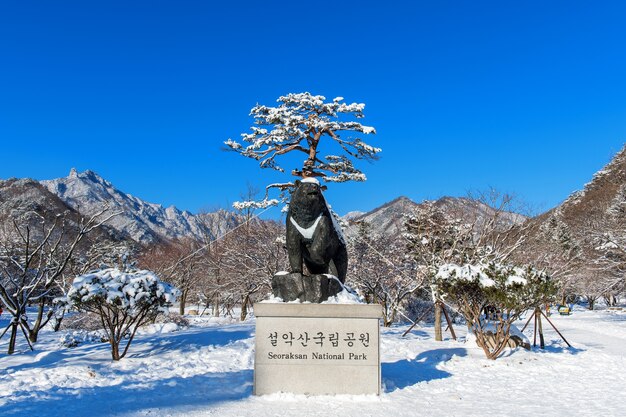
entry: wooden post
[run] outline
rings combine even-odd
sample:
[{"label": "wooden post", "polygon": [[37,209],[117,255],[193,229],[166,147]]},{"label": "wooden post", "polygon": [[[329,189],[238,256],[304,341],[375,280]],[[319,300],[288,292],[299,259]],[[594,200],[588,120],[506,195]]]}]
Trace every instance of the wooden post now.
[{"label": "wooden post", "polygon": [[549,323],[562,339],[570,348],[572,347],[569,343],[560,332],[548,317],[544,314],[544,316]]},{"label": "wooden post", "polygon": [[406,336],[414,327],[418,325],[419,321],[421,321],[430,311],[430,307],[423,312],[421,316],[420,315],[407,330],[403,333],[402,337]]},{"label": "wooden post", "polygon": [[445,305],[441,305],[444,315],[448,325],[448,329],[450,330],[451,335],[454,340],[457,340],[456,335],[454,329],[452,325],[452,322],[450,318],[446,309],[445,310]]},{"label": "wooden post", "polygon": [[443,339],[442,335],[441,316],[441,311],[442,309],[440,301],[436,301],[434,306],[435,310],[435,340],[438,341],[442,341]]},{"label": "wooden post", "polygon": [[536,347],[537,331],[537,322],[536,309],[533,315],[535,319],[534,322],[534,332],[533,347]]},{"label": "wooden post", "polygon": [[545,345],[543,333],[542,328],[541,317],[542,313],[539,307],[538,307],[535,312],[535,316],[537,317],[537,323],[538,331],[540,339],[540,347],[541,349],[545,349]]}]

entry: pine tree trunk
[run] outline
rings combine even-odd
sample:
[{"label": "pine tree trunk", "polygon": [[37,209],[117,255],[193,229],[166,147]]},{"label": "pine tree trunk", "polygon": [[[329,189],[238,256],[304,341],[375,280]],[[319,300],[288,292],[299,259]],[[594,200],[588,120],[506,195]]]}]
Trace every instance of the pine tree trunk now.
[{"label": "pine tree trunk", "polygon": [[7,354],[12,355],[15,351],[16,340],[17,336],[18,326],[17,321],[12,324],[11,325],[11,330],[10,337]]},{"label": "pine tree trunk", "polygon": [[35,322],[32,328],[28,333],[29,339],[32,343],[36,343],[38,339],[38,335],[41,325],[43,318],[43,312],[45,306],[43,300],[41,300],[38,305],[37,317]]},{"label": "pine tree trunk", "polygon": [[441,341],[443,340],[442,333],[442,316],[441,305],[439,302],[435,302],[434,306],[435,320],[435,340],[437,341]]},{"label": "pine tree trunk", "polygon": [[61,317],[57,317],[53,328],[54,332],[58,332],[60,329],[62,322],[64,318],[64,314],[62,314]]},{"label": "pine tree trunk", "polygon": [[488,356],[488,359],[495,360],[497,359],[507,345],[509,340],[509,336],[507,335],[500,335],[500,337],[495,337],[494,335],[494,347],[491,351]]},{"label": "pine tree trunk", "polygon": [[115,341],[115,337],[111,337],[110,342],[111,348],[112,358],[115,362],[120,360],[119,347],[119,342]]},{"label": "pine tree trunk", "polygon": [[494,359],[492,355],[491,347],[485,335],[481,330],[477,329],[474,333],[476,340],[477,345],[482,348],[484,352],[486,357],[493,360]]}]

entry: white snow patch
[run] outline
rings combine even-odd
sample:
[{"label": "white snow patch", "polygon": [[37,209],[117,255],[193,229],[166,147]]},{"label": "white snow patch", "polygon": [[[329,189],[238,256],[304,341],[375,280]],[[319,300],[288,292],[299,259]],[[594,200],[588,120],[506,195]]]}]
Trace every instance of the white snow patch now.
[{"label": "white snow patch", "polygon": [[460,280],[473,281],[474,279],[478,279],[481,286],[488,287],[495,285],[495,281],[490,278],[483,272],[482,267],[469,264],[461,266],[454,264],[445,264],[440,267],[435,277],[436,279],[453,280]]},{"label": "white snow patch", "polygon": [[[118,362],[111,362],[108,343],[86,342],[74,348],[60,347],[58,334],[45,327],[33,352],[21,341],[15,355],[5,355],[6,339],[0,340],[0,413],[3,417],[87,415],[98,417],[111,415],[131,417],[162,416],[180,417],[264,415],[280,417],[314,415],[321,417],[414,416],[417,410],[427,410],[429,416],[485,416],[585,415],[626,416],[626,393],[624,389],[626,330],[626,312],[591,311],[575,308],[572,316],[551,315],[550,319],[575,348],[567,348],[550,326],[544,323],[546,350],[513,350],[495,361],[485,359],[483,351],[463,342],[469,339],[465,325],[454,325],[460,341],[453,341],[445,331],[443,342],[435,342],[433,326],[424,324],[403,337],[406,325],[381,328],[381,352],[383,391],[382,396],[310,396],[281,393],[258,397],[252,394],[254,359],[254,322],[219,324],[213,317],[197,316],[190,327],[173,333],[137,334],[130,355]],[[0,319],[0,329],[9,323],[5,314]],[[525,333],[532,336],[532,323]],[[521,328],[525,320],[520,320],[515,324]]]},{"label": "white snow patch", "polygon": [[314,177],[308,177],[301,180],[302,183],[310,183],[318,185],[320,185],[320,182]]}]

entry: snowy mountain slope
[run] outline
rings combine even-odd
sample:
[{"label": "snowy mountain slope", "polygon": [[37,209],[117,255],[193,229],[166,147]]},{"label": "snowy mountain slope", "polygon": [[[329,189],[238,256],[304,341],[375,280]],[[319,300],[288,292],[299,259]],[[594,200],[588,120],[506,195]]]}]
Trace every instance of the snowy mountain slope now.
[{"label": "snowy mountain slope", "polygon": [[[401,196],[369,212],[358,215],[344,216],[344,219],[351,225],[364,221],[371,225],[371,230],[375,235],[397,236],[404,232],[405,215],[410,213],[421,206],[420,205],[424,203],[417,203],[405,196]],[[450,215],[455,217],[478,218],[489,218],[494,213],[494,209],[485,204],[467,198],[443,197],[434,201],[434,205]],[[527,220],[525,216],[515,213],[504,213],[502,217],[503,226],[507,226],[511,224],[520,224]],[[356,229],[349,226],[347,234],[354,233]]]},{"label": "snowy mountain slope", "polygon": [[591,181],[584,185],[584,189],[572,193],[562,204],[538,217],[537,221],[543,221],[552,217],[572,226],[585,224],[585,219],[592,218],[601,218],[617,220],[626,219],[626,145],[603,169],[594,174]]},{"label": "snowy mountain slope", "polygon": [[590,182],[586,184],[583,189],[574,193],[557,207],[530,220],[526,226],[528,230],[528,238],[526,244],[522,249],[527,252],[538,246],[542,252],[561,252],[568,253],[570,257],[577,257],[581,266],[586,267],[596,263],[596,269],[610,269],[611,264],[618,265],[626,261],[626,179],[626,147],[623,147],[604,168],[595,174]]},{"label": "snowy mountain slope", "polygon": [[[623,374],[626,312],[591,311],[575,308],[573,316],[552,315],[551,319],[574,347],[569,349],[553,330],[545,327],[546,350],[511,350],[495,361],[487,360],[481,350],[465,340],[465,325],[456,326],[460,341],[451,340],[446,332],[444,342],[434,342],[434,329],[430,326],[416,328],[406,337],[401,337],[407,325],[381,329],[381,352],[383,393],[379,396],[313,396],[278,394],[256,397],[252,395],[254,344],[254,320],[228,324],[227,319],[196,317],[189,328],[178,328],[171,323],[148,326],[135,338],[128,356],[120,362],[111,362],[108,344],[95,342],[82,344],[74,348],[63,347],[59,340],[63,336],[46,330],[32,353],[23,342],[17,355],[7,356],[0,351],[0,414],[4,417],[31,416],[186,416],[289,416],[354,417],[377,416],[411,417],[424,414],[431,416],[535,416],[539,415],[594,416],[626,416],[626,397]],[[0,328],[7,324],[4,315],[0,320]],[[526,334],[532,336],[532,329],[527,329]]]},{"label": "snowy mountain slope", "polygon": [[100,210],[103,206],[108,205],[112,211],[118,211],[122,213],[111,220],[111,226],[140,243],[148,243],[163,239],[186,237],[201,239],[214,235],[212,230],[227,229],[237,222],[236,216],[225,213],[212,213],[198,217],[186,211],[181,211],[173,206],[166,208],[158,204],[153,204],[119,190],[110,183],[91,170],[79,173],[73,168],[67,177],[42,181],[41,182],[49,191],[55,194],[71,207],[85,215],[90,215]]},{"label": "snowy mountain slope", "polygon": [[51,219],[59,213],[70,210],[73,211],[62,200],[42,186],[37,181],[29,179],[10,179],[8,180],[0,180],[0,217],[4,220],[14,218],[28,212],[32,212]]},{"label": "snowy mountain slope", "polygon": [[[77,211],[69,206],[57,196],[49,191],[38,182],[31,179],[10,179],[8,180],[0,180],[0,223],[6,232],[14,231],[13,223],[14,219],[20,228],[28,225],[32,234],[37,238],[41,238],[43,231],[41,227],[43,219],[48,231],[60,215],[71,229],[76,228],[83,216]],[[122,240],[123,236],[108,225],[104,225],[91,232],[86,239],[99,240],[108,239],[116,241]]]},{"label": "snowy mountain slope", "polygon": [[[360,222],[366,222],[370,224],[372,233],[379,235],[398,235],[404,231],[404,215],[409,213],[418,205],[407,197],[401,196],[371,211],[349,219],[351,225]],[[354,228],[350,228],[347,234],[350,235]]]}]

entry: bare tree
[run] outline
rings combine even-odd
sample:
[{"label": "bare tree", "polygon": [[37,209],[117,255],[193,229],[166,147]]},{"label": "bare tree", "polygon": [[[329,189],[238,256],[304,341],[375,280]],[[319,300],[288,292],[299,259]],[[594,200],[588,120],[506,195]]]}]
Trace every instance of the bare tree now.
[{"label": "bare tree", "polygon": [[224,239],[221,243],[224,254],[224,271],[231,284],[229,288],[238,295],[241,304],[241,312],[240,319],[245,320],[254,295],[263,289],[270,290],[271,279],[278,271],[283,270],[287,267],[286,254],[284,247],[284,226],[277,222],[268,220],[262,221],[258,220],[248,222]]},{"label": "bare tree", "polygon": [[[602,297],[610,304],[616,299],[616,295],[623,292],[626,281],[626,236],[624,226],[626,215],[623,211],[625,204],[623,199],[619,198],[612,206],[605,207],[586,217],[583,227],[584,241],[584,257],[587,261],[587,267],[576,272],[584,271],[585,277],[579,277],[579,290],[587,297],[589,309],[593,309],[596,300]],[[626,189],[626,185],[621,188]]]},{"label": "bare tree", "polygon": [[624,274],[626,267],[626,239],[623,225],[626,218],[622,209],[623,203],[619,194],[615,201],[606,201],[600,198],[589,210],[577,206],[575,196],[566,206],[567,210],[560,207],[539,218],[531,227],[531,234],[533,238],[526,241],[516,258],[525,258],[550,272],[559,284],[561,293],[560,302],[564,304],[567,298],[575,294],[584,296],[588,302],[588,308],[593,309],[597,300],[604,297],[612,299],[624,289]]},{"label": "bare tree", "polygon": [[181,293],[179,297],[179,314],[185,314],[186,305],[190,295],[196,288],[201,279],[202,269],[202,259],[204,250],[201,242],[188,238],[183,238],[154,245],[146,249],[141,255],[139,259],[139,267],[153,271],[159,276],[176,286]]},{"label": "bare tree", "polygon": [[[108,209],[106,207],[89,219],[83,219],[77,224],[73,224],[65,215],[59,215],[50,223],[41,215],[31,212],[21,218],[12,220],[12,227],[5,227],[0,242],[0,298],[13,318],[7,327],[0,335],[0,339],[10,330],[8,354],[14,353],[18,331],[22,331],[31,349],[33,343],[37,341],[39,332],[48,322],[54,314],[52,308],[45,314],[45,308],[65,271],[72,259],[79,244],[87,234],[104,224],[118,213],[107,214]],[[34,304],[38,307],[35,322],[29,322],[26,309],[29,304]],[[33,218],[39,220],[33,224]]]},{"label": "bare tree", "polygon": [[380,303],[383,308],[383,322],[386,327],[390,326],[396,319],[408,298],[422,286],[422,281],[415,274],[415,263],[405,256],[403,249],[395,240],[387,236],[378,236],[372,233],[370,225],[366,222],[359,222],[357,226],[357,233],[353,233],[348,241],[348,248],[351,260],[349,271],[354,284],[364,296],[368,303]]},{"label": "bare tree", "polygon": [[559,282],[562,294],[561,301],[578,296],[585,296],[589,302],[588,307],[593,308],[597,299],[606,297],[611,303],[624,289],[624,270],[626,262],[626,237],[624,225],[626,220],[626,150],[622,148],[602,170],[598,171],[582,190],[573,193],[558,207],[532,220],[530,237],[520,252],[524,255],[539,259],[536,263],[552,273]]}]

